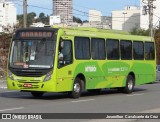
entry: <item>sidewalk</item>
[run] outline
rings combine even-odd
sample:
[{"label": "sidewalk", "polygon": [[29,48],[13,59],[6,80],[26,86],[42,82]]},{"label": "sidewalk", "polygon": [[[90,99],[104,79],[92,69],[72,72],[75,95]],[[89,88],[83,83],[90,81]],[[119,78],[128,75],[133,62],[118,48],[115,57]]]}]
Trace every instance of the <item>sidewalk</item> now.
[{"label": "sidewalk", "polygon": [[0,89],[6,89],[7,87],[6,80],[4,80],[0,79]]}]

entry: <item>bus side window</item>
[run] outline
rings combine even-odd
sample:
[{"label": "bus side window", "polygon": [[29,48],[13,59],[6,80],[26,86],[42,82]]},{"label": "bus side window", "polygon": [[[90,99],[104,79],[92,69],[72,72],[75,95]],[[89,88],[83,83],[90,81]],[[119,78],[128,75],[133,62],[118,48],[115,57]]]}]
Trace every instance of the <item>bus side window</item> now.
[{"label": "bus side window", "polygon": [[62,41],[64,42],[64,46],[63,47],[59,52],[61,55],[62,56],[63,54],[63,58],[60,62],[59,60],[59,65],[60,67],[68,64],[72,63],[73,58],[72,57],[72,45],[71,41],[67,40],[64,40],[66,41]]}]

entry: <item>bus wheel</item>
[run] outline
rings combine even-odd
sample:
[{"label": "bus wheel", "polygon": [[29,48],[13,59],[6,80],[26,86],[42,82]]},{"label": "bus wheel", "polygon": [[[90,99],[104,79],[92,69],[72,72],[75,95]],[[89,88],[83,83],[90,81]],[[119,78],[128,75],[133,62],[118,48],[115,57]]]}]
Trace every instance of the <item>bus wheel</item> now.
[{"label": "bus wheel", "polygon": [[44,93],[45,92],[40,92],[34,91],[30,93],[35,97],[41,97]]},{"label": "bus wheel", "polygon": [[81,96],[83,85],[82,87],[82,83],[83,81],[79,78],[77,77],[74,82],[73,87],[73,89],[71,93],[70,94],[72,98],[79,98]]},{"label": "bus wheel", "polygon": [[134,88],[134,86],[135,82],[134,84],[135,81],[132,75],[128,75],[126,82],[126,87],[124,88],[124,92],[130,94],[128,93],[132,93]]}]

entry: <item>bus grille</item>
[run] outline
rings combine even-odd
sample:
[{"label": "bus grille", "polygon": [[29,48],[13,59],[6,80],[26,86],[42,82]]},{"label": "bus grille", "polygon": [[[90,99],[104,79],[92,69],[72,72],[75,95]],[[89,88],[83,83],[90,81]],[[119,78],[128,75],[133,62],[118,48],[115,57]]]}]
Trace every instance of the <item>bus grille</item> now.
[{"label": "bus grille", "polygon": [[15,75],[20,76],[33,77],[40,77],[44,75],[44,73],[42,72],[37,72],[23,71],[17,71],[16,70]]},{"label": "bus grille", "polygon": [[49,72],[53,70],[52,68],[48,69],[20,69],[12,68],[10,67],[9,69],[13,74],[17,76],[30,77],[40,77],[45,75]]},{"label": "bus grille", "polygon": [[30,81],[26,80],[16,80],[20,83],[39,83],[41,81],[39,80],[28,80]]}]

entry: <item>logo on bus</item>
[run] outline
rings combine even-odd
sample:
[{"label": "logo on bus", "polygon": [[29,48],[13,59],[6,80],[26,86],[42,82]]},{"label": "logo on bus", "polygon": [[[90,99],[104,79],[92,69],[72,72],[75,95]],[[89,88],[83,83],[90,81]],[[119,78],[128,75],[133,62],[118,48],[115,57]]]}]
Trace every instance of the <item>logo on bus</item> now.
[{"label": "logo on bus", "polygon": [[113,72],[121,72],[128,71],[128,67],[122,67],[118,68],[108,68],[108,72],[110,73]]},{"label": "logo on bus", "polygon": [[86,66],[85,68],[85,72],[96,72],[96,70],[97,70],[95,66]]}]

